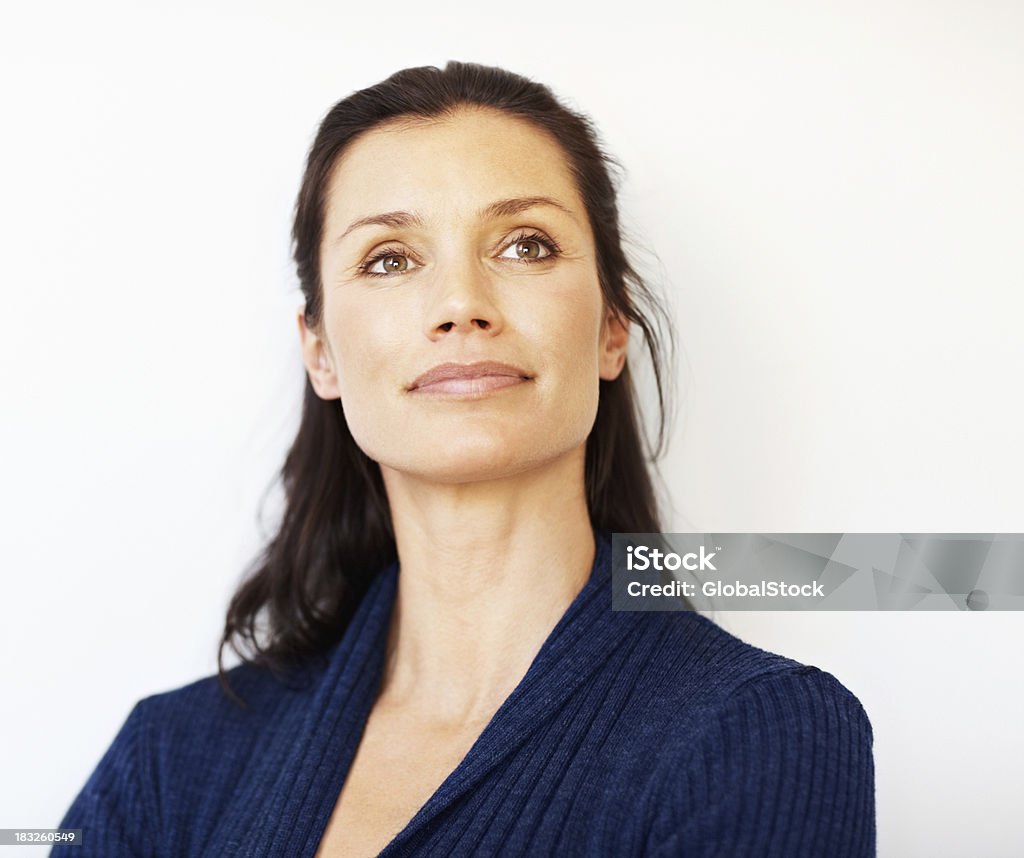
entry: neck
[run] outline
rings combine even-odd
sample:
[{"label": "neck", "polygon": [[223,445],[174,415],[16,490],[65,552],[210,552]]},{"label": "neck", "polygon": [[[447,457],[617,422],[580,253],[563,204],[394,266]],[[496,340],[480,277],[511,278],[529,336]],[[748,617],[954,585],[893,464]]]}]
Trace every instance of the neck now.
[{"label": "neck", "polygon": [[498,481],[453,485],[430,484],[382,468],[392,512],[400,569],[395,605],[389,634],[388,655],[379,699],[384,705],[415,710],[422,717],[446,724],[488,719],[521,680],[547,637],[588,579],[594,561],[595,545],[584,490],[582,449],[548,467]]}]

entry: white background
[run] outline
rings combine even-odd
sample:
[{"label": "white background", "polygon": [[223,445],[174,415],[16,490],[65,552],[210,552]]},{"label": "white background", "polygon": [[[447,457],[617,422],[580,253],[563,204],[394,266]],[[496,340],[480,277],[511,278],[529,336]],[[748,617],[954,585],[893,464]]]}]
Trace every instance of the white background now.
[{"label": "white background", "polygon": [[[461,59],[503,66],[545,82],[596,121],[610,150],[626,167],[621,208],[642,269],[670,296],[680,334],[679,413],[664,477],[674,510],[665,529],[760,532],[1016,532],[1024,530],[1024,458],[1021,453],[1024,289],[1024,5],[1011,2],[637,2],[606,9],[587,4],[327,3],[62,3],[17,5],[0,26],[2,298],[0,302],[0,561],[2,565],[0,827],[55,827],[137,699],[211,674],[226,601],[262,540],[256,511],[295,430],[302,379],[293,314],[300,298],[289,257],[290,214],[307,148],[320,118],[336,100],[403,67]],[[938,613],[731,613],[718,620],[744,639],[830,671],[860,697],[874,725],[880,856],[1010,856],[1024,852],[1024,702],[1020,613]]]}]

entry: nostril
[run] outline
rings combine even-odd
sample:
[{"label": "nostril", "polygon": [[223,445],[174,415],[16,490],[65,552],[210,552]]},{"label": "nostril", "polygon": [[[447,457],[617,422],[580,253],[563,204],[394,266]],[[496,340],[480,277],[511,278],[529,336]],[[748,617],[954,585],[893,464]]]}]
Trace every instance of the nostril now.
[{"label": "nostril", "polygon": [[[490,329],[491,324],[489,321],[482,319],[474,319],[470,322],[472,326],[476,326],[484,330]],[[451,331],[456,326],[456,322],[449,321],[438,325],[438,329],[447,332]]]}]

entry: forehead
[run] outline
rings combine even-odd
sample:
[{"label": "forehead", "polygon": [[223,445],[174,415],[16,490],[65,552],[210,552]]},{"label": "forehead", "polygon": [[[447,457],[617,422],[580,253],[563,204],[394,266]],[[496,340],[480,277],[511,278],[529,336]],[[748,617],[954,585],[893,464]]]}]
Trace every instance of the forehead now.
[{"label": "forehead", "polygon": [[529,122],[493,109],[464,108],[447,118],[402,120],[368,131],[351,144],[336,164],[328,181],[326,214],[328,222],[339,222],[379,211],[414,210],[430,216],[469,214],[498,199],[526,196],[550,196],[582,215],[583,207],[566,156],[554,138]]}]

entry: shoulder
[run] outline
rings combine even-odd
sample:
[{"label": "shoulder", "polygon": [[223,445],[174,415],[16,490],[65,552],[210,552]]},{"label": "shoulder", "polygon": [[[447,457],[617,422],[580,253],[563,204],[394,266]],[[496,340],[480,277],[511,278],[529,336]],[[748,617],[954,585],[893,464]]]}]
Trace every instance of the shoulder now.
[{"label": "shoulder", "polygon": [[[190,854],[189,838],[202,838],[215,823],[242,772],[248,755],[261,739],[275,712],[290,694],[300,694],[266,671],[246,663],[226,672],[230,683],[250,704],[245,710],[229,700],[215,674],[177,688],[140,699],[131,709],[112,742],[63,817],[60,827],[88,829],[87,855],[111,856],[149,854],[160,837],[160,845],[177,854]],[[74,854],[83,850],[57,845],[52,855]],[[190,819],[188,827],[178,824],[181,819]]]},{"label": "shoulder", "polygon": [[716,707],[751,689],[767,687],[807,691],[813,689],[860,705],[855,695],[827,671],[745,641],[696,611],[648,612],[636,620],[635,641],[630,657],[644,662],[646,682],[657,686],[659,694],[679,701],[681,695],[689,706]]},{"label": "shoulder", "polygon": [[[630,642],[619,665],[607,667],[615,672],[617,683],[628,683],[630,702],[624,713],[637,728],[632,734],[641,745],[653,735],[659,736],[659,754],[673,756],[677,765],[699,752],[720,750],[722,742],[760,744],[765,753],[783,753],[794,746],[798,733],[809,746],[826,744],[835,749],[852,735],[870,751],[874,736],[868,715],[855,693],[830,672],[748,643],[697,612],[650,612],[635,620]],[[727,736],[721,732],[735,726]]]},{"label": "shoulder", "polygon": [[[139,700],[137,706],[145,710],[149,717],[160,720],[170,717],[179,718],[184,715],[216,720],[227,724],[242,723],[259,718],[290,697],[300,695],[311,687],[311,672],[297,672],[288,676],[278,675],[266,668],[249,663],[242,663],[226,671],[224,675],[229,688],[225,688],[218,674],[210,674],[170,689],[149,695]],[[232,697],[231,692],[241,699],[241,703]]]},{"label": "shoulder", "polygon": [[684,612],[662,615],[641,625],[641,636],[661,643],[652,657],[651,684],[643,698],[653,701],[662,741],[650,780],[659,810],[652,831],[653,855],[675,855],[685,842],[696,854],[766,854],[859,856],[875,854],[873,732],[869,718],[857,696],[829,672],[747,643],[698,613]]},{"label": "shoulder", "polygon": [[176,800],[192,795],[227,796],[261,752],[283,730],[295,730],[317,685],[309,675],[297,672],[287,677],[279,676],[264,668],[244,663],[225,672],[232,691],[244,701],[244,707],[230,697],[217,674],[209,675],[172,689],[144,697],[135,706],[130,717],[134,722],[136,764],[142,781],[164,800]]},{"label": "shoulder", "polygon": [[[282,677],[250,664],[243,664],[225,672],[230,686],[247,704],[243,708],[227,696],[216,673],[141,699],[133,706],[114,739],[64,817],[62,827],[88,829],[93,850],[86,854],[125,855],[151,851],[156,836],[175,854],[192,854],[194,842],[202,843],[226,812],[232,796],[251,774],[260,750],[278,733],[293,729],[305,700],[316,689],[309,670]],[[188,827],[177,824],[182,818],[190,820]]]},{"label": "shoulder", "polygon": [[[147,696],[138,701],[133,711],[151,766],[164,776],[183,771],[206,771],[212,758],[224,763],[233,751],[242,756],[291,712],[302,705],[315,691],[313,673],[309,670],[285,676],[274,674],[268,669],[244,662],[224,672],[230,692],[224,686],[218,674],[208,675],[174,688]],[[232,697],[231,692],[243,702]]]}]

